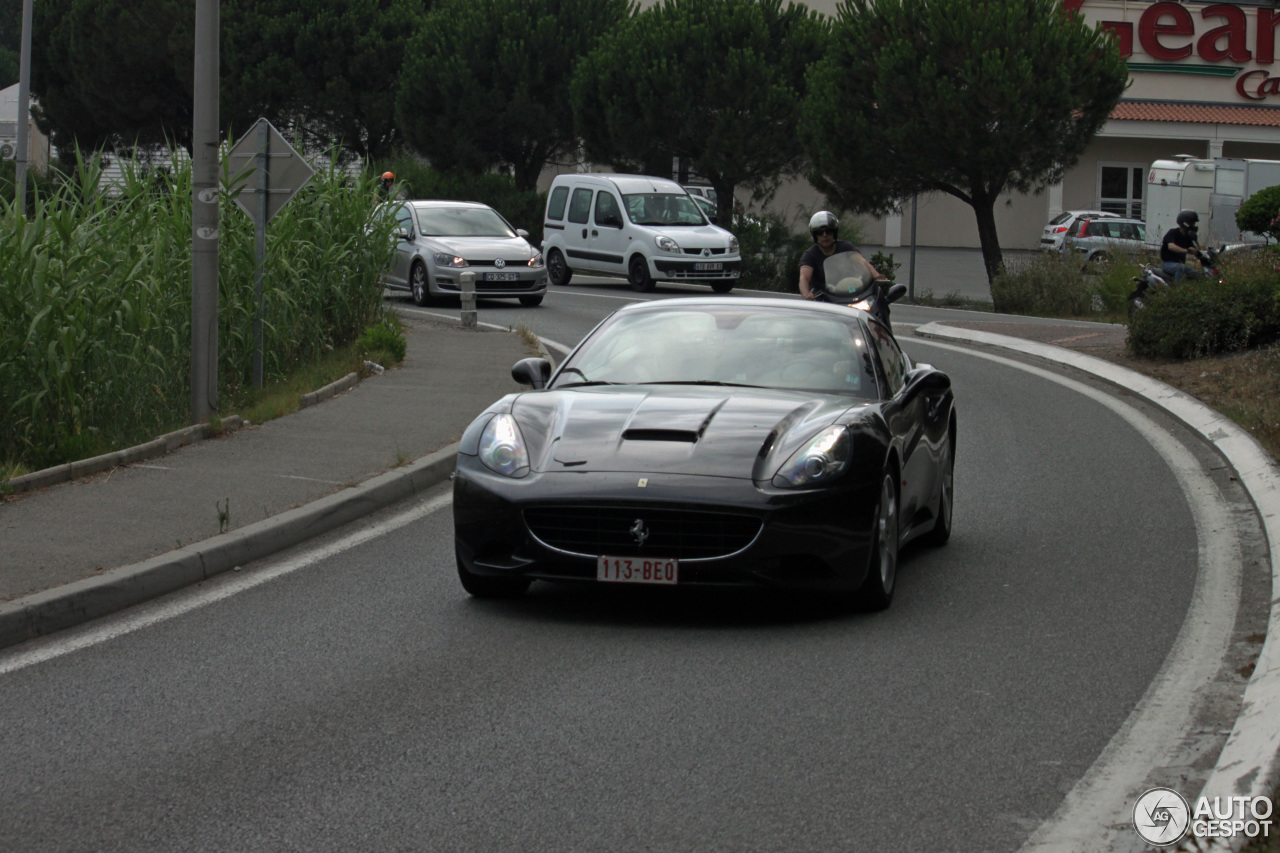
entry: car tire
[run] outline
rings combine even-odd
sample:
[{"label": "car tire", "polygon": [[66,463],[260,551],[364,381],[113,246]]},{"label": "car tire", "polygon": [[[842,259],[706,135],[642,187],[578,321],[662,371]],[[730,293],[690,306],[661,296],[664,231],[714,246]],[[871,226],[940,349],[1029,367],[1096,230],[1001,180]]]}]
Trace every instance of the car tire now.
[{"label": "car tire", "polygon": [[944,445],[944,458],[941,465],[942,471],[938,511],[934,526],[924,537],[925,543],[937,547],[946,544],[951,535],[954,501],[955,432],[949,429]]},{"label": "car tire", "polygon": [[459,579],[465,591],[473,597],[487,599],[507,599],[523,597],[531,583],[528,579],[518,578],[487,577],[475,574],[466,568],[460,552],[455,547],[457,568]]},{"label": "car tire", "polygon": [[631,259],[628,266],[628,281],[634,290],[640,292],[649,292],[653,290],[655,285],[649,271],[647,258],[640,254],[634,254]]},{"label": "car tire", "polygon": [[421,307],[427,305],[431,302],[426,266],[421,261],[415,260],[411,266],[409,279],[411,295],[414,304]]},{"label": "car tire", "polygon": [[725,279],[723,280],[717,280],[710,282],[710,286],[713,292],[719,294],[724,294],[730,292],[733,288],[736,282],[732,279]]},{"label": "car tire", "polygon": [[547,256],[546,263],[549,277],[552,284],[556,286],[567,286],[572,278],[572,271],[568,266],[564,257],[560,250],[552,248]]},{"label": "car tire", "polygon": [[526,307],[534,307],[538,306],[543,302],[544,294],[533,294],[531,295],[523,295],[518,297],[520,304]]},{"label": "car tire", "polygon": [[873,530],[874,546],[866,578],[858,592],[859,602],[863,609],[870,611],[882,611],[890,606],[896,586],[899,544],[897,476],[891,468],[884,472],[881,483],[881,493],[877,505],[875,524]]}]

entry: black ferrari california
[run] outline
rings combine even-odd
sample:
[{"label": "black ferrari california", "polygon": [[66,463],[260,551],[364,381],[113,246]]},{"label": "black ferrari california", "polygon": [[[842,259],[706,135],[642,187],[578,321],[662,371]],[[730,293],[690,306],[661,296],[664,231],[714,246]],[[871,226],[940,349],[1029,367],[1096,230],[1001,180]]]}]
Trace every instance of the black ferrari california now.
[{"label": "black ferrari california", "polygon": [[480,597],[517,597],[533,580],[714,587],[755,586],[852,593],[869,609],[887,608],[894,593],[899,547],[918,536],[940,546],[951,534],[956,421],[950,378],[927,364],[912,364],[887,328],[865,312],[834,305],[774,299],[693,298],[632,304],[603,320],[554,371],[546,359],[528,358],[513,366],[513,377],[533,389],[504,396],[478,417],[462,435],[454,483],[454,512],[458,574],[466,591]]}]

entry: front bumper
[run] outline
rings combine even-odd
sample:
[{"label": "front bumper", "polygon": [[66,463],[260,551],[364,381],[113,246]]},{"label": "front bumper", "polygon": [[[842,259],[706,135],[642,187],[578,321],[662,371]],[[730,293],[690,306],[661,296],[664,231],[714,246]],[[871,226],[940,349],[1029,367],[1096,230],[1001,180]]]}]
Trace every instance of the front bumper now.
[{"label": "front bumper", "polygon": [[[553,546],[531,530],[529,520],[567,506],[630,522],[632,514],[656,527],[654,541],[662,539],[659,519],[679,515],[711,518],[719,514],[758,521],[745,547],[734,546],[723,556],[705,556],[705,552],[685,551],[668,536],[660,552],[629,542],[625,528],[602,534],[628,550],[607,556],[639,556],[654,559],[680,559],[679,586],[778,588],[851,591],[861,586],[871,557],[878,478],[845,481],[829,490],[806,492],[759,488],[749,481],[691,475],[648,475],[632,473],[534,473],[519,481],[499,476],[484,469],[476,457],[459,455],[454,484],[454,521],[458,556],[473,574],[574,582],[596,582],[596,555]],[[648,481],[642,490],[637,484],[642,477]]]},{"label": "front bumper", "polygon": [[[660,258],[654,258],[651,263],[656,272],[654,278],[665,280],[692,280],[701,281],[731,279],[737,279],[740,275],[741,260],[711,260],[680,260]],[[697,268],[704,264],[719,264],[722,268],[711,270]]]},{"label": "front bumper", "polygon": [[[470,270],[476,273],[475,288],[477,296],[494,297],[510,297],[543,293],[547,290],[548,277],[544,267],[528,271],[522,270],[513,273],[519,277],[513,281],[485,281],[485,275],[497,273],[497,270]],[[447,272],[439,271],[435,272],[432,279],[432,288],[439,293],[456,294],[461,293],[461,283],[460,274],[464,269],[451,268]]]}]

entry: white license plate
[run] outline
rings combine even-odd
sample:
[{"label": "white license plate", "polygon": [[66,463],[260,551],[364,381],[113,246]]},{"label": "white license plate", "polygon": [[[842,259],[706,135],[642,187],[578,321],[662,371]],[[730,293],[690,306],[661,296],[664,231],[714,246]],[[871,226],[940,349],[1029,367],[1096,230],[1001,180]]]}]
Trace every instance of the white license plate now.
[{"label": "white license plate", "polygon": [[627,557],[599,556],[597,560],[597,580],[602,582],[648,584],[675,585],[678,581],[678,561],[674,559],[663,559]]},{"label": "white license plate", "polygon": [[515,281],[519,280],[519,275],[516,273],[483,273],[483,280],[488,281]]},{"label": "white license plate", "polygon": [[723,269],[723,262],[696,262],[694,266],[695,271],[715,271]]}]

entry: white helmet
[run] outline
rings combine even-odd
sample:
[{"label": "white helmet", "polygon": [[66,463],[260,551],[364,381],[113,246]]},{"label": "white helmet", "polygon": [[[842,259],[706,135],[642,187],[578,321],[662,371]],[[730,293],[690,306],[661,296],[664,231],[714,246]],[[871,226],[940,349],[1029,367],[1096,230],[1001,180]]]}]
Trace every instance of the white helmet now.
[{"label": "white helmet", "polygon": [[823,210],[816,213],[811,217],[809,224],[809,229],[814,240],[818,239],[815,232],[822,229],[831,229],[834,236],[838,236],[838,231],[839,223],[838,219],[832,212]]}]

